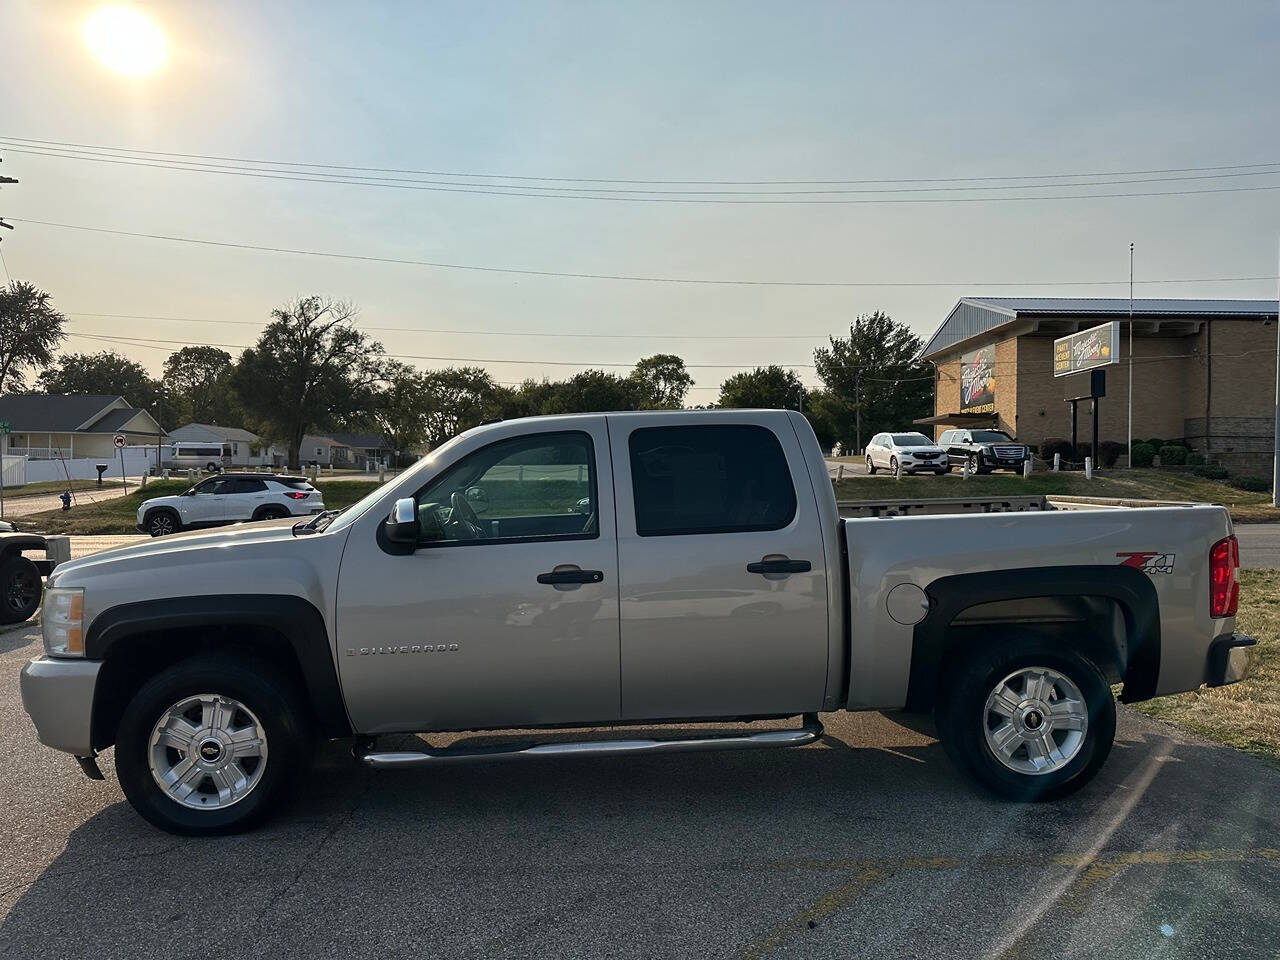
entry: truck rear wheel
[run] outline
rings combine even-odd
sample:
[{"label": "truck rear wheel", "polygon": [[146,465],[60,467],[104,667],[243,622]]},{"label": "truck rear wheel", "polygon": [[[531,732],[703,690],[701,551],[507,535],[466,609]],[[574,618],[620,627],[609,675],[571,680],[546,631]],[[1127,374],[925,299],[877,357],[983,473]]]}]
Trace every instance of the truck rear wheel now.
[{"label": "truck rear wheel", "polygon": [[19,623],[28,620],[37,610],[41,601],[43,588],[40,572],[32,560],[17,554],[0,564],[0,624]]},{"label": "truck rear wheel", "polygon": [[208,654],[181,661],[147,681],[125,708],[116,739],[115,763],[120,785],[132,806],[151,823],[174,834],[199,835],[238,832],[261,822],[281,805],[308,769],[314,745],[306,706],[295,685],[272,665],[228,654]]},{"label": "truck rear wheel", "polygon": [[937,707],[937,721],[942,743],[954,762],[994,793],[1006,799],[1027,801],[1055,799],[1072,793],[1092,779],[1109,754],[1115,735],[1115,703],[1104,674],[1090,659],[1054,640],[1035,634],[1013,637],[967,655],[948,669]]}]

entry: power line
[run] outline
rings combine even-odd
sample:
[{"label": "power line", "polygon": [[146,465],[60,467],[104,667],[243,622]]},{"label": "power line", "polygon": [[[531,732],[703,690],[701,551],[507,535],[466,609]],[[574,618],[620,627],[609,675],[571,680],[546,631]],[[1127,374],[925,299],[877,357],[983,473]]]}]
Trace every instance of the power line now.
[{"label": "power line", "polygon": [[[173,235],[157,234],[15,217],[4,217],[13,222],[116,236],[234,249],[344,260],[527,276],[694,285],[841,288],[1023,287],[1127,285],[1128,280],[966,281],[845,281],[753,280],[674,277],[539,270],[352,254],[222,241]],[[1277,279],[1273,275],[1224,277],[1155,279],[1136,281],[1140,284],[1174,284],[1266,281]]]},{"label": "power line", "polygon": [[[489,336],[589,339],[677,340],[688,341],[825,340],[829,335],[825,333],[786,335],[698,335],[655,333],[635,334],[587,333],[424,328],[416,327],[366,325],[360,324],[362,330],[385,332]],[[262,327],[263,321],[200,318],[63,311],[67,316],[212,324],[226,324]]]},{"label": "power line", "polygon": [[[631,368],[635,362],[609,362],[499,358],[483,358],[384,353],[383,355],[395,359],[403,359],[476,364],[522,364],[543,366],[604,367]],[[252,345],[176,340],[122,336],[112,336],[78,333],[73,335],[95,340],[126,343],[145,346],[156,345],[209,346],[230,349],[249,349]],[[766,366],[770,364],[734,364],[686,362],[685,367],[699,369],[743,369],[756,366]],[[813,364],[780,363],[776,365],[791,368],[814,368]]]},{"label": "power line", "polygon": [[[752,205],[850,205],[883,204],[983,203],[1135,198],[1269,191],[1280,190],[1280,184],[1238,187],[1218,187],[1168,191],[1145,191],[1047,195],[1035,196],[834,198],[812,199],[742,197],[726,198],[659,196],[604,196],[593,193],[529,192],[543,188],[523,186],[519,189],[505,189],[506,185],[466,186],[430,186],[422,184],[380,183],[357,180],[340,180],[286,173],[252,172],[248,170],[201,169],[145,161],[49,153],[10,148],[12,152],[92,162],[284,181],[320,183],[344,183],[357,186],[374,186],[408,190],[476,195],[630,203],[717,204]],[[1086,187],[1094,184],[1082,183],[1076,186]]]},{"label": "power line", "polygon": [[[593,194],[579,199],[639,199],[627,197],[593,196],[599,194],[668,195],[677,194],[758,196],[928,193],[1055,189],[1267,176],[1280,174],[1280,169],[1154,176],[1139,178],[1049,182],[1018,184],[1007,183],[993,186],[954,186],[795,189],[779,190],[670,190],[556,186],[545,187],[522,184],[490,184],[462,181],[412,179],[366,175],[316,174],[306,172],[205,162],[163,161],[140,157],[47,148],[33,149],[4,142],[0,138],[0,147],[17,154],[197,173],[252,176],[268,179],[355,186],[431,190],[435,188],[482,188],[475,191],[448,190],[444,192],[478,192],[491,195],[532,196],[555,196],[559,194]],[[531,193],[512,190],[537,191]]]},{"label": "power line", "polygon": [[581,183],[608,183],[646,185],[717,185],[740,186],[851,184],[931,183],[950,182],[985,182],[999,180],[1030,180],[1143,175],[1253,169],[1280,165],[1280,161],[1210,166],[1078,173],[960,177],[932,177],[885,179],[767,180],[716,180],[627,179],[590,177],[556,177],[397,168],[256,159],[252,158],[159,151],[10,136],[1,139],[45,146],[107,151],[116,153],[293,167],[385,173],[401,173],[426,176],[465,177],[481,179],[527,180],[542,182]]}]

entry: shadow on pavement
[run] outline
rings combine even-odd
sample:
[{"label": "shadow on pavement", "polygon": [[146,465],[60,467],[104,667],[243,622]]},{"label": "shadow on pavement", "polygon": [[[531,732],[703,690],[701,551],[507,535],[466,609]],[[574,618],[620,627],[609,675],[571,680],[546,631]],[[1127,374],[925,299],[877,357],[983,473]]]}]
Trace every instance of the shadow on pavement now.
[{"label": "shadow on pavement", "polygon": [[[1054,955],[1197,956],[1229,935],[1236,955],[1259,955],[1277,929],[1278,860],[1256,851],[1277,846],[1277,771],[1232,751],[1168,739],[1149,723],[1123,737],[1099,779],[1071,799],[1047,805],[1004,805],[974,791],[928,735],[877,715],[826,716],[828,737],[809,748],[779,751],[492,763],[373,773],[353,764],[345,744],[326,745],[292,809],[257,833],[210,840],[180,839],[155,831],[118,801],[73,830],[63,851],[21,894],[0,927],[0,956],[246,957],[661,956],[925,956],[1021,955],[1033,933]],[[1159,851],[1194,851],[1199,859],[1169,859]]]}]

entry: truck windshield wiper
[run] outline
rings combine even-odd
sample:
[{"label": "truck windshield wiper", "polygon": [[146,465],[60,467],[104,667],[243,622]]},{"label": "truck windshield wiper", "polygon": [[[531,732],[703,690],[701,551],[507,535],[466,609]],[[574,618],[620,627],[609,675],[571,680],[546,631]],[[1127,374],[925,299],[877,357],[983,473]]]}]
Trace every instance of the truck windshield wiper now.
[{"label": "truck windshield wiper", "polygon": [[306,520],[295,524],[292,529],[295,535],[322,532],[341,511],[335,509],[324,511]]}]

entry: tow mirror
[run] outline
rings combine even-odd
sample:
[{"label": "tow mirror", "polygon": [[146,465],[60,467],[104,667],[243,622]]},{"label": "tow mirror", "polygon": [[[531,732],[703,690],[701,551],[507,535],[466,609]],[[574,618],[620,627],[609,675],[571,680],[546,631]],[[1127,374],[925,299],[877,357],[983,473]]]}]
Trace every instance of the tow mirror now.
[{"label": "tow mirror", "polygon": [[386,536],[390,542],[403,545],[413,545],[417,543],[419,530],[416,498],[409,497],[397,499],[385,523]]}]

